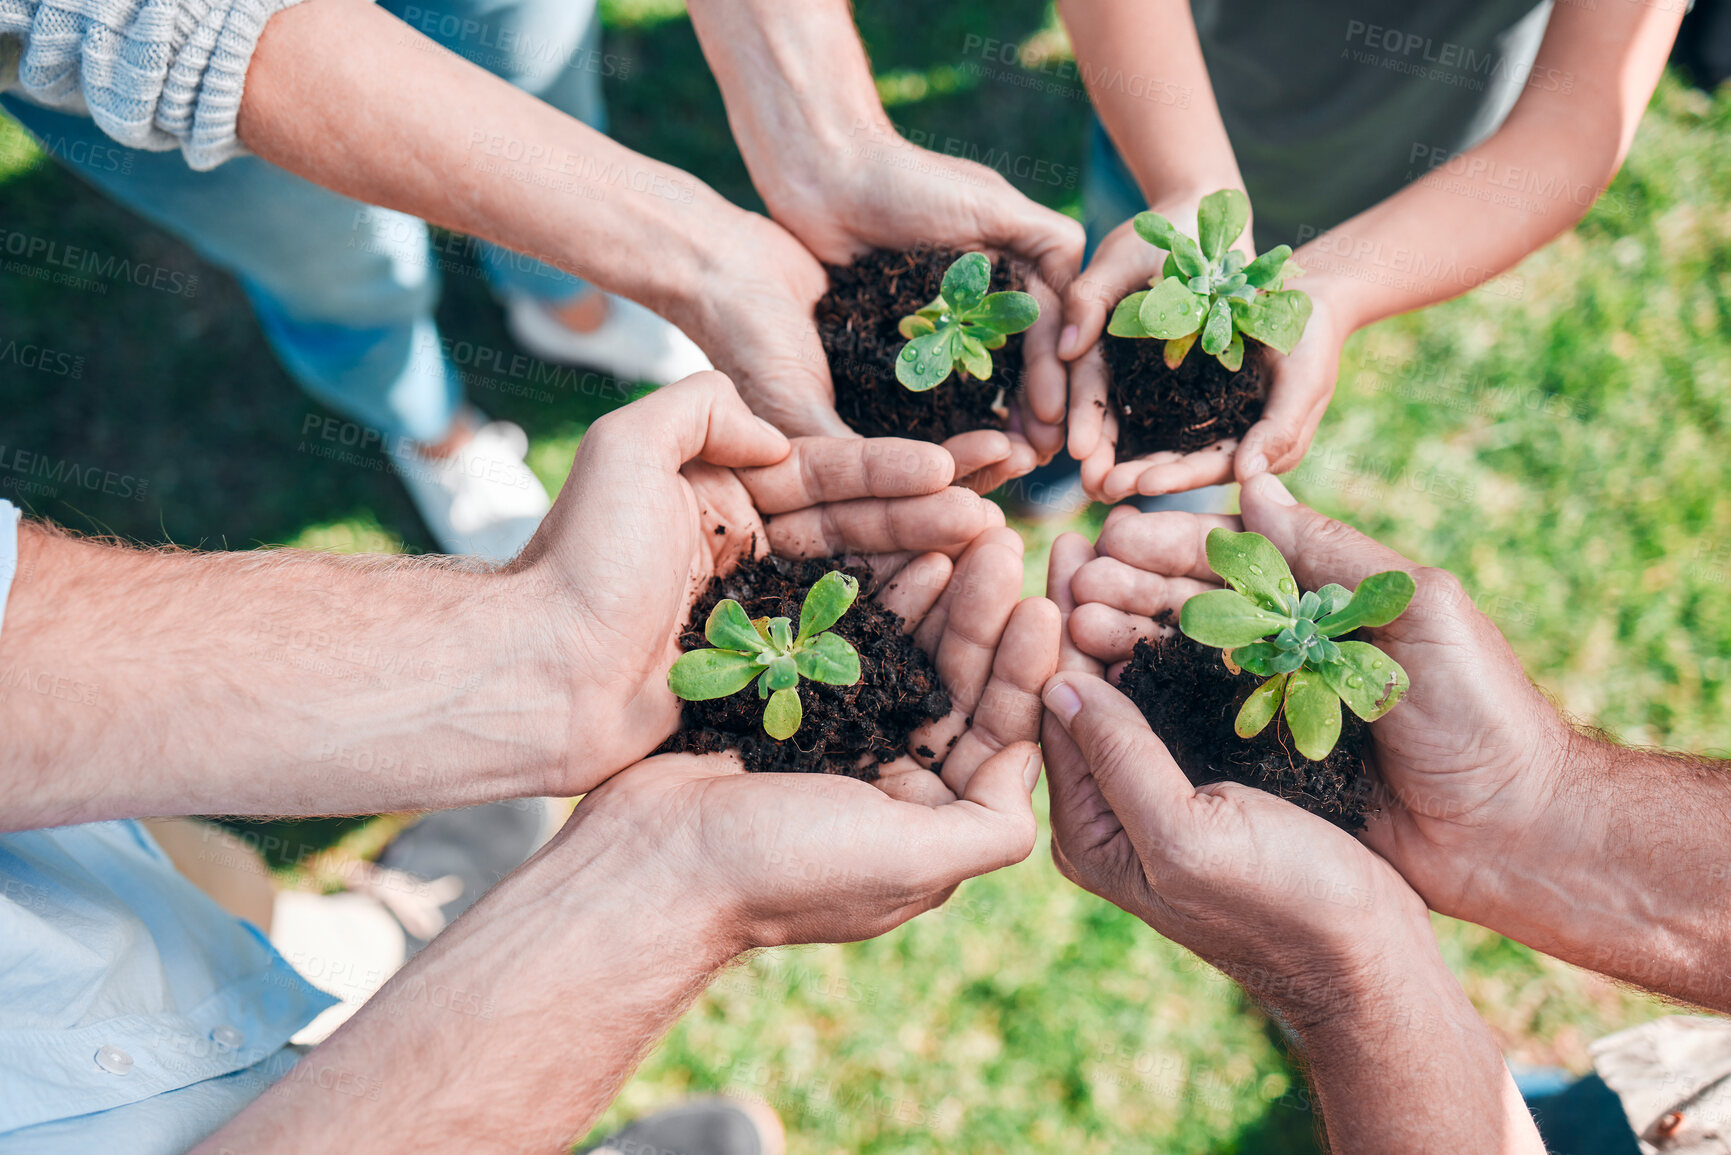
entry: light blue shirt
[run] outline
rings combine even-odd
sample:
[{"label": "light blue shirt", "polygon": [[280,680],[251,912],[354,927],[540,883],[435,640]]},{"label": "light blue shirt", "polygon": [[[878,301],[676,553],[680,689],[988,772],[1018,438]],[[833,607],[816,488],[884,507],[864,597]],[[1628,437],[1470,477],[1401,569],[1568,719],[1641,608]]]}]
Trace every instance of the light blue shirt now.
[{"label": "light blue shirt", "polygon": [[[298,1053],[286,1045],[292,1035],[335,1000],[300,977],[256,928],[228,914],[180,874],[142,827],[130,820],[0,835],[0,1153],[99,1152],[108,1155],[182,1152],[199,1142],[292,1068]],[[16,566],[15,509],[0,501],[0,616]]]}]

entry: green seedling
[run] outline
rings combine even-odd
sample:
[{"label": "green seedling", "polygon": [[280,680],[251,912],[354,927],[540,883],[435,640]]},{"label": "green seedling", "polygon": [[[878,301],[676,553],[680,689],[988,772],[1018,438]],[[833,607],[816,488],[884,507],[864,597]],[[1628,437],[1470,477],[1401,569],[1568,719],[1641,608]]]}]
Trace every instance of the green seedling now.
[{"label": "green seedling", "polygon": [[1179,615],[1181,632],[1198,642],[1222,649],[1228,666],[1266,678],[1244,703],[1236,719],[1235,732],[1246,739],[1259,733],[1283,710],[1298,749],[1306,758],[1319,762],[1335,747],[1342,726],[1341,701],[1366,722],[1381,718],[1403,696],[1410,682],[1402,667],[1373,644],[1334,640],[1359,628],[1384,626],[1404,612],[1416,589],[1411,575],[1399,570],[1369,575],[1352,592],[1335,583],[1301,595],[1283,556],[1265,536],[1216,528],[1205,539],[1209,567],[1231,587],[1192,596]]},{"label": "green seedling", "polygon": [[838,634],[827,632],[855,602],[859,588],[857,578],[832,570],[812,586],[803,601],[797,635],[788,617],[750,619],[740,603],[728,598],[717,603],[707,620],[704,635],[714,648],[687,651],[673,664],[668,676],[669,688],[683,701],[703,701],[731,696],[757,680],[759,699],[767,699],[763,722],[765,731],[776,740],[786,740],[800,728],[803,711],[797,688],[800,678],[842,687],[857,684],[861,678],[860,656],[852,645]]},{"label": "green seedling", "polygon": [[1297,344],[1312,312],[1312,301],[1303,291],[1282,289],[1284,278],[1302,273],[1290,260],[1291,246],[1280,245],[1253,259],[1231,247],[1249,222],[1249,203],[1243,191],[1225,188],[1201,199],[1198,217],[1199,241],[1181,232],[1165,216],[1148,210],[1133,218],[1134,230],[1145,240],[1169,253],[1162,274],[1150,281],[1150,289],[1131,294],[1117,305],[1107,331],[1119,337],[1163,339],[1165,365],[1175,370],[1199,339],[1204,352],[1216,357],[1225,368],[1236,373],[1242,365],[1246,337],[1289,354]]},{"label": "green seedling", "polygon": [[1004,347],[1008,336],[1029,328],[1039,316],[1039,306],[1030,294],[1012,291],[988,293],[992,264],[984,254],[975,252],[962,255],[945,271],[939,296],[919,311],[900,320],[898,330],[908,341],[896,358],[897,381],[913,392],[929,391],[949,378],[952,372],[963,372],[982,381],[990,378],[993,367],[991,351]]}]

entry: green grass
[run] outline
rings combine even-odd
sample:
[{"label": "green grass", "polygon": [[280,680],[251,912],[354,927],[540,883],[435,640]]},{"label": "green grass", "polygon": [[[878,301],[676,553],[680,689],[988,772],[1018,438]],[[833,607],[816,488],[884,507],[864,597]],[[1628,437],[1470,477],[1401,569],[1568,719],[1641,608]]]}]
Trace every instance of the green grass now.
[{"label": "green grass", "polygon": [[[1350,344],[1339,396],[1293,488],[1416,559],[1459,572],[1543,685],[1574,713],[1635,742],[1731,751],[1731,469],[1726,460],[1731,388],[1731,164],[1731,96],[1708,101],[1667,81],[1613,190],[1580,227],[1518,269],[1518,296],[1477,295],[1373,328]],[[1131,918],[1061,882],[1042,847],[1028,863],[963,886],[948,906],[870,944],[767,952],[729,971],[650,1057],[603,1124],[698,1090],[755,1092],[783,1111],[800,1152],[1298,1152],[1314,1150],[1303,1088],[1268,1021],[1227,983]],[[190,300],[118,284],[105,295],[72,293],[0,270],[0,340],[47,346],[84,359],[77,378],[0,364],[0,446],[145,481],[136,499],[70,485],[24,495],[3,466],[0,493],[79,529],[235,549],[266,541],[337,550],[425,550],[432,544],[375,453],[338,466],[303,450],[304,425],[325,415],[278,370],[235,286],[173,240],[132,219],[48,162],[0,119],[0,226],[199,274],[201,290]],[[892,0],[860,13],[883,93],[902,129],[947,151],[1080,167],[1086,104],[1065,91],[1042,93],[969,68],[968,35],[1029,44],[1031,56],[1054,51],[1050,13],[1040,0],[922,5]],[[744,205],[757,205],[678,0],[603,0],[610,50],[634,65],[609,88],[616,134],[628,144],[689,169]],[[1438,919],[1445,953],[1512,1058],[1584,1069],[1592,1038],[1662,1012],[1660,1005],[1478,929]],[[481,384],[475,400],[531,431],[533,468],[556,485],[600,403],[572,389],[545,403]],[[440,322],[454,339],[511,347],[478,277],[450,275]],[[371,854],[379,840],[340,822],[285,826],[285,837]],[[1023,182],[1027,194],[1074,212],[1077,189]],[[1050,526],[1030,531],[1030,589],[1037,589]]]}]

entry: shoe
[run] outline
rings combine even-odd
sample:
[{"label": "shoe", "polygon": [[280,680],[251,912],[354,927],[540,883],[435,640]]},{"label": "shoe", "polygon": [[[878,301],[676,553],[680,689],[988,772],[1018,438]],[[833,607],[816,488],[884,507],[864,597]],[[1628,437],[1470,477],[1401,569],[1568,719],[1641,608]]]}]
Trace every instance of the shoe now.
[{"label": "shoe", "polygon": [[405,931],[407,957],[411,957],[500,880],[527,860],[559,826],[554,803],[547,798],[520,798],[430,813],[398,835],[382,852],[373,867],[350,882],[350,889],[371,896],[391,911]]},{"label": "shoe", "polygon": [[498,562],[509,562],[531,538],[552,503],[542,484],[524,462],[529,440],[521,427],[508,422],[490,421],[470,410],[464,418],[479,426],[470,440],[447,457],[426,456],[413,443],[397,440],[388,452],[421,516],[445,554],[476,556]]},{"label": "shoe", "polygon": [[519,293],[505,299],[505,317],[508,330],[520,346],[542,361],[599,369],[619,379],[665,385],[713,367],[706,355],[680,330],[651,311],[625,298],[609,295],[607,316],[600,327],[590,332],[577,332],[560,323],[542,301]]},{"label": "shoe", "polygon": [[786,1148],[785,1130],[775,1112],[766,1104],[755,1101],[709,1098],[687,1101],[633,1122],[595,1147],[581,1149],[580,1155],[783,1155]]}]

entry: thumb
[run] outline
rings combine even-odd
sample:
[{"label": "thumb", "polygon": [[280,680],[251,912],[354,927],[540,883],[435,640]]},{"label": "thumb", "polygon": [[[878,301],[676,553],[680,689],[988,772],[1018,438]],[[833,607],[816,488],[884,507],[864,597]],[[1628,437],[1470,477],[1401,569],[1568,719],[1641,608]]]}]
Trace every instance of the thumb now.
[{"label": "thumb", "polygon": [[633,469],[615,476],[636,478],[644,468],[671,474],[696,457],[722,467],[758,467],[780,462],[792,449],[787,437],[767,422],[753,415],[727,376],[715,371],[703,371],[689,376],[607,414],[595,422],[583,442],[619,469]]},{"label": "thumb", "polygon": [[1141,857],[1148,860],[1156,846],[1173,840],[1173,831],[1181,826],[1195,790],[1130,699],[1100,678],[1066,670],[1049,679],[1042,694],[1044,704],[1078,748],[1103,798],[1119,819]]},{"label": "thumb", "polygon": [[1245,528],[1266,536],[1287,560],[1301,586],[1311,590],[1333,581],[1354,589],[1368,575],[1393,569],[1412,570],[1416,564],[1353,528],[1297,503],[1281,481],[1273,474],[1263,473],[1250,478],[1241,486],[1240,503]]}]

